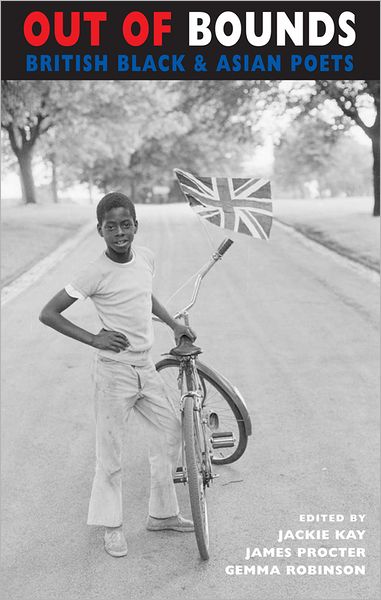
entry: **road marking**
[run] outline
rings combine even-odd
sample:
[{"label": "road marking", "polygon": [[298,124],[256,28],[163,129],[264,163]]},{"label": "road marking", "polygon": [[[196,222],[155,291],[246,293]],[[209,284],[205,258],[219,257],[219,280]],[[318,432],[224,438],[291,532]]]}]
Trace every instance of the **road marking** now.
[{"label": "road marking", "polygon": [[320,254],[333,260],[342,266],[349,268],[356,273],[374,283],[380,284],[380,275],[377,271],[341,254],[317,241],[308,237],[303,233],[298,231],[293,227],[277,220],[278,221],[274,221],[274,225],[287,232],[306,247],[311,250],[319,252]]},{"label": "road marking", "polygon": [[1,293],[1,307],[8,303],[33,284],[54,266],[63,259],[65,255],[84,239],[90,232],[95,230],[94,223],[92,222],[81,227],[74,237],[67,240],[54,251],[46,257],[38,262],[30,269],[21,275],[9,284],[3,287]]}]

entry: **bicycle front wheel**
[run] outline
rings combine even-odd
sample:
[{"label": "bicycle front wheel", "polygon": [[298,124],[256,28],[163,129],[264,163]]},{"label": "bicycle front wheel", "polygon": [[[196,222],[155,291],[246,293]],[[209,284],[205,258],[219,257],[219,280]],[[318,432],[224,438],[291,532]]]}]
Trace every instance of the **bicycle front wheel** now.
[{"label": "bicycle front wheel", "polygon": [[[212,459],[212,463],[221,465],[233,463],[240,458],[246,449],[248,440],[243,416],[226,386],[219,376],[209,368],[207,369],[201,363],[196,363],[201,386],[203,416],[207,422],[210,435],[215,438]],[[159,361],[156,365],[156,369],[160,374],[167,393],[175,405],[178,401],[179,389],[178,385],[179,369],[179,360],[173,357],[168,357]],[[224,439],[223,433],[229,434],[231,440],[226,447],[219,440]]]},{"label": "bicycle front wheel", "polygon": [[190,396],[185,398],[183,417],[183,432],[189,491],[191,510],[194,524],[196,540],[201,557],[206,561],[209,557],[209,537],[208,520],[206,498],[205,472],[207,451],[202,434],[200,420],[198,411],[194,410],[194,399]]}]

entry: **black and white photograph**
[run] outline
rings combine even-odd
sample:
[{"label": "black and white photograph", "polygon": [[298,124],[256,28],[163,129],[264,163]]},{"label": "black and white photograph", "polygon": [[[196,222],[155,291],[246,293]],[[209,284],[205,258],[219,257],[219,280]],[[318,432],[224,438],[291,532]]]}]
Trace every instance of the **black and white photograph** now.
[{"label": "black and white photograph", "polygon": [[[2,78],[1,153],[2,463],[1,564],[4,598],[11,600],[178,600],[376,600],[379,596],[379,455],[380,79],[242,78],[123,78],[49,77],[40,72],[37,78]],[[322,2],[326,5],[360,5],[354,2]],[[93,3],[52,3],[59,6]]]}]

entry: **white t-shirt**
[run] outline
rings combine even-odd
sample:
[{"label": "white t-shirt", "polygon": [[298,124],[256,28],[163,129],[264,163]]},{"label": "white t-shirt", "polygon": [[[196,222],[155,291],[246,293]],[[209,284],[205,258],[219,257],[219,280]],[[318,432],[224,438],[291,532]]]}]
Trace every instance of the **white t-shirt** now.
[{"label": "white t-shirt", "polygon": [[132,260],[127,263],[118,263],[112,260],[104,253],[94,262],[90,264],[64,288],[71,297],[82,299],[91,298],[95,306],[103,328],[123,333],[127,338],[130,344],[127,350],[118,353],[107,350],[99,350],[99,354],[124,362],[131,363],[134,353],[143,353],[151,349],[153,342],[152,303],[152,281],[154,273],[154,257],[152,252],[146,248],[134,246],[132,250]]}]

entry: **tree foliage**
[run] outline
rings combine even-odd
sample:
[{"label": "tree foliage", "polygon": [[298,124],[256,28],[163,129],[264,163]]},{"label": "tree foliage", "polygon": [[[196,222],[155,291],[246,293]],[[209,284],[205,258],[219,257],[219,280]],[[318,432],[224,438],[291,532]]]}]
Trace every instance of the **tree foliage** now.
[{"label": "tree foliage", "polygon": [[344,129],[350,124],[354,124],[360,127],[371,140],[373,157],[373,181],[374,203],[373,212],[374,216],[380,216],[380,82],[372,80],[340,80],[336,81],[326,80],[317,80],[303,108],[303,112],[311,112],[322,111],[325,105],[333,102],[338,109],[339,113],[331,123],[334,128]]},{"label": "tree foliage", "polygon": [[[354,80],[316,80],[316,81],[290,82],[268,81],[192,82],[189,88],[184,87],[184,105],[187,109],[200,111],[200,118],[206,126],[211,120],[225,131],[234,131],[234,135],[246,140],[252,138],[261,143],[261,136],[263,125],[266,121],[266,129],[273,132],[275,141],[282,136],[281,127],[277,127],[276,118],[281,117],[284,122],[287,117],[291,131],[296,125],[295,120],[303,119],[306,114],[318,124],[325,122],[328,126],[324,125],[325,139],[331,135],[334,141],[338,133],[344,134],[353,125],[359,126],[371,140],[373,157],[374,206],[373,215],[379,215],[380,209],[379,135],[380,131],[379,100],[379,81]],[[366,117],[371,118],[369,124]],[[336,109],[333,115],[332,108]],[[265,117],[271,115],[270,119]]]},{"label": "tree foliage", "polygon": [[358,195],[365,195],[370,193],[371,187],[371,157],[353,137],[342,133],[339,129],[333,130],[327,121],[313,118],[309,115],[305,115],[299,119],[295,120],[292,126],[285,132],[275,150],[274,175],[274,187],[279,195],[284,195],[302,198],[312,194],[323,196]]},{"label": "tree foliage", "polygon": [[[145,199],[154,185],[173,185],[172,168],[178,166],[201,173],[208,171],[217,175],[234,172],[242,174],[244,159],[270,135],[279,146],[276,152],[278,163],[288,164],[286,171],[292,173],[295,185],[313,171],[319,180],[328,172],[326,159],[333,144],[354,124],[361,127],[372,141],[373,157],[379,156],[379,83],[370,81],[320,81],[303,82],[257,81],[181,81],[177,82],[135,81],[59,81],[3,82],[3,127],[20,168],[25,198],[29,202],[35,201],[32,160],[37,153],[51,168],[56,198],[59,181],[62,188],[74,182],[86,182],[90,189],[96,184],[102,190],[125,189],[137,200]],[[379,208],[379,163],[374,159],[373,171],[376,215]],[[299,170],[291,164],[286,151],[293,146]],[[373,121],[366,120],[372,113]],[[296,131],[300,137],[297,145]],[[283,179],[280,171],[277,179]]]}]

